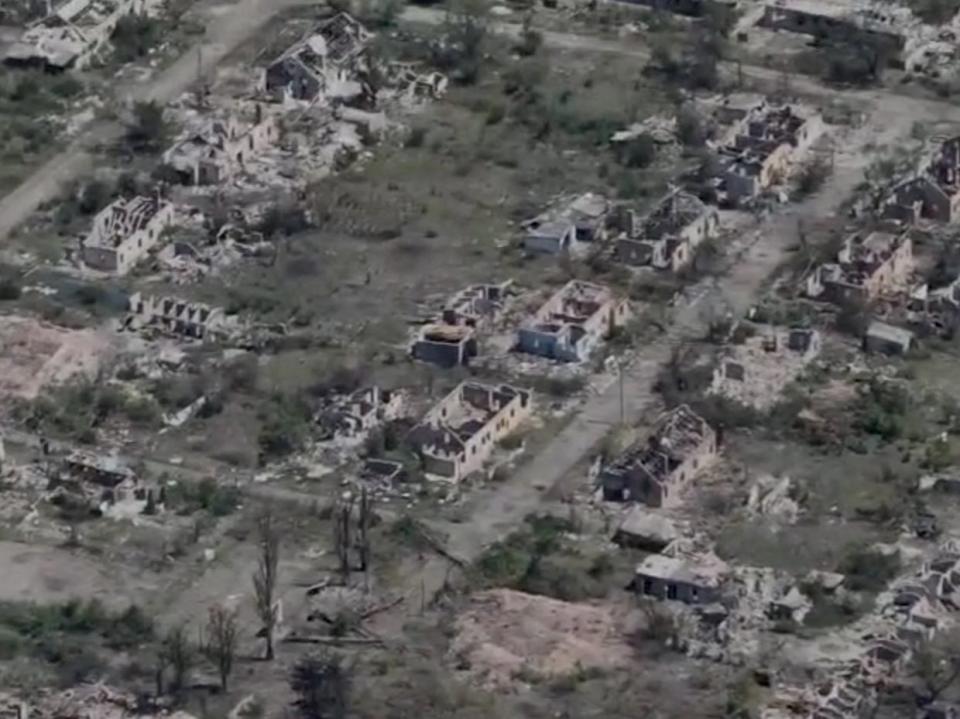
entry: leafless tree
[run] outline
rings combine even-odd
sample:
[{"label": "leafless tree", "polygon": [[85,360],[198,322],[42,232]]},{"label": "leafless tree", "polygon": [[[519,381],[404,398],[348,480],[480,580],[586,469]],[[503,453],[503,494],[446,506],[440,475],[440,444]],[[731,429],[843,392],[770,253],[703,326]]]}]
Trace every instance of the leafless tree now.
[{"label": "leafless tree", "polygon": [[238,641],[238,633],[236,616],[235,612],[217,603],[210,608],[206,628],[202,636],[201,646],[204,654],[209,660],[216,665],[222,690],[227,691],[229,677],[233,668]]},{"label": "leafless tree", "polygon": [[188,683],[190,672],[196,660],[195,648],[187,637],[185,625],[180,625],[169,630],[163,640],[161,651],[173,672],[171,688],[175,693],[180,693]]},{"label": "leafless tree", "polygon": [[254,587],[256,610],[263,625],[265,640],[265,660],[274,659],[274,632],[277,621],[276,594],[279,554],[279,535],[272,513],[266,512],[258,519],[258,530],[260,549],[260,556],[257,570],[252,577]]}]

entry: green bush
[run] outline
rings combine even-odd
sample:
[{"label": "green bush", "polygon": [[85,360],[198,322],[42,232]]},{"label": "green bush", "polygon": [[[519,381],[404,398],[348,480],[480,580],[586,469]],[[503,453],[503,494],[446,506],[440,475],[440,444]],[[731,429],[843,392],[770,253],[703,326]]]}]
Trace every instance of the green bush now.
[{"label": "green bush", "polygon": [[845,575],[845,586],[853,591],[879,592],[896,576],[900,568],[900,560],[897,554],[886,554],[871,548],[858,547],[850,551],[839,564],[837,571]]},{"label": "green bush", "polygon": [[198,482],[191,482],[181,481],[174,485],[166,487],[164,493],[164,501],[167,507],[181,514],[188,515],[202,510],[215,517],[227,516],[236,510],[239,505],[240,494],[236,487],[220,484],[213,478],[206,478]]},{"label": "green bush", "polygon": [[127,14],[120,18],[115,27],[111,39],[117,61],[121,63],[131,62],[144,57],[161,41],[161,24],[159,20],[138,14]]}]

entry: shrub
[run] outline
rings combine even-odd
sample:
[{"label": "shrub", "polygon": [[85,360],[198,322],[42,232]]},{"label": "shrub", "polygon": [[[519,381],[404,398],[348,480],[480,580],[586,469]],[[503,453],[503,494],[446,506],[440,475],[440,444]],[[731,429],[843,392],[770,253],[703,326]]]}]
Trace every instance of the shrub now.
[{"label": "shrub", "polygon": [[618,161],[628,168],[643,168],[648,166],[656,159],[656,144],[649,134],[643,133],[638,136],[624,143],[620,143],[617,149]]},{"label": "shrub", "polygon": [[170,128],[164,117],[164,111],[162,106],[153,101],[138,102],[134,105],[132,118],[127,127],[126,136],[128,144],[136,151],[157,151],[165,145],[170,133]]},{"label": "shrub", "polygon": [[153,47],[157,45],[160,39],[161,25],[159,21],[146,15],[132,13],[125,15],[118,20],[111,38],[116,58],[121,63],[131,62],[146,56]]},{"label": "shrub", "polygon": [[846,576],[845,584],[851,591],[861,591],[876,592],[882,590],[890,580],[894,578],[900,569],[900,562],[898,554],[886,554],[871,548],[858,547],[849,552],[839,564],[837,571]]},{"label": "shrub", "polygon": [[20,282],[12,277],[0,278],[0,301],[14,301],[20,298],[22,293],[22,288]]}]

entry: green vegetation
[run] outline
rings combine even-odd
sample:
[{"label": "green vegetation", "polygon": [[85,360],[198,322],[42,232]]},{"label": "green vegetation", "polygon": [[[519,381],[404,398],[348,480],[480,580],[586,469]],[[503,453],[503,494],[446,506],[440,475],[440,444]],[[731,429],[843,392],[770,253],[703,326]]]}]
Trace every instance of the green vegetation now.
[{"label": "green vegetation", "polygon": [[84,85],[72,75],[51,76],[40,72],[10,71],[0,67],[0,195],[18,183],[25,169],[43,159],[56,145],[57,136],[62,124],[55,118],[84,94]]},{"label": "green vegetation", "polygon": [[273,395],[260,411],[261,426],[258,441],[262,460],[278,458],[300,450],[308,438],[312,422],[312,413],[308,404],[303,397],[278,393]]},{"label": "green vegetation", "polygon": [[573,521],[548,515],[528,515],[522,528],[488,549],[475,563],[476,582],[485,587],[510,587],[521,591],[548,596],[568,601],[577,601],[606,595],[609,583],[607,578],[613,569],[608,555],[583,556],[565,540],[564,535],[577,531]]},{"label": "green vegetation", "polygon": [[170,137],[172,128],[165,118],[163,107],[154,101],[142,101],[136,103],[133,108],[132,116],[127,126],[126,137],[127,144],[134,152],[158,152],[166,145]]},{"label": "green vegetation", "polygon": [[911,406],[909,394],[904,386],[895,382],[872,379],[854,409],[856,427],[866,433],[875,435],[887,441],[895,440],[904,434],[905,418]]},{"label": "green vegetation", "polygon": [[856,591],[877,592],[882,590],[898,574],[900,567],[900,559],[896,553],[889,554],[867,547],[855,547],[845,556],[836,570],[846,576],[845,585],[849,590]]},{"label": "green vegetation", "polygon": [[147,428],[159,426],[161,419],[160,407],[151,396],[131,394],[116,385],[99,385],[89,382],[80,382],[57,388],[20,409],[21,417],[31,429],[58,436],[64,436],[84,442],[95,442],[97,428],[111,417],[120,416],[136,425]]},{"label": "green vegetation", "polygon": [[120,63],[132,62],[148,55],[153,48],[158,45],[162,37],[162,21],[145,15],[135,14],[126,14],[117,23],[111,38],[116,60]]},{"label": "green vegetation", "polygon": [[239,505],[240,493],[236,487],[222,484],[218,482],[213,478],[206,478],[198,482],[180,481],[172,485],[168,485],[163,488],[163,501],[167,508],[180,514],[187,515],[202,511],[207,513],[214,517],[221,517],[233,513]]},{"label": "green vegetation", "polygon": [[63,685],[68,686],[81,682],[100,678],[106,667],[103,650],[126,651],[147,643],[153,639],[153,623],[138,606],[132,605],[122,612],[111,612],[96,600],[84,601],[73,599],[62,603],[42,605],[28,602],[8,601],[0,602],[0,660],[27,655],[47,662],[54,667]]}]

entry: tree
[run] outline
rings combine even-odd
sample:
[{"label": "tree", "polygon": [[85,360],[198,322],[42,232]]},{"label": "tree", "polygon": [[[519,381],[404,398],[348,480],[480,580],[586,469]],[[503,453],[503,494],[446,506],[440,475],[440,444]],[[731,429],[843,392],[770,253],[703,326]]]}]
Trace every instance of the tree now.
[{"label": "tree", "polygon": [[201,644],[203,652],[207,659],[216,665],[222,691],[227,691],[228,681],[234,665],[238,640],[238,634],[236,616],[235,612],[217,603],[209,609],[208,620]]},{"label": "tree", "polygon": [[169,132],[169,127],[164,117],[163,107],[159,105],[154,101],[142,101],[135,104],[133,108],[132,118],[127,127],[126,137],[128,142],[135,151],[154,151],[160,149],[166,142]]},{"label": "tree", "polygon": [[444,42],[434,47],[434,63],[442,69],[449,69],[458,81],[465,84],[474,84],[478,79],[489,30],[489,26],[486,5],[479,0],[452,0],[448,6],[444,24]]},{"label": "tree", "polygon": [[171,684],[171,690],[178,695],[186,686],[189,680],[189,674],[195,662],[196,656],[195,648],[188,639],[185,626],[181,624],[169,630],[163,640],[160,651],[163,656],[165,662],[173,670],[173,678]]},{"label": "tree", "polygon": [[265,660],[272,660],[274,656],[273,636],[277,620],[276,599],[276,589],[278,573],[279,547],[279,536],[272,514],[266,512],[258,520],[258,536],[260,548],[260,556],[256,573],[252,577],[254,588],[257,614],[263,624],[265,640]]},{"label": "tree", "polygon": [[351,676],[350,670],[339,655],[328,653],[307,655],[299,660],[293,669],[290,678],[290,685],[297,697],[293,704],[304,719],[344,719],[347,715]]},{"label": "tree", "polygon": [[648,133],[642,133],[637,136],[620,144],[617,148],[618,161],[627,168],[643,168],[648,166],[655,160],[657,151],[653,138]]}]

